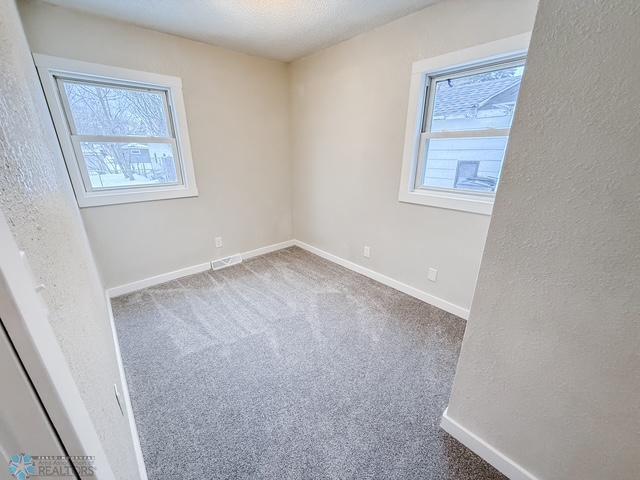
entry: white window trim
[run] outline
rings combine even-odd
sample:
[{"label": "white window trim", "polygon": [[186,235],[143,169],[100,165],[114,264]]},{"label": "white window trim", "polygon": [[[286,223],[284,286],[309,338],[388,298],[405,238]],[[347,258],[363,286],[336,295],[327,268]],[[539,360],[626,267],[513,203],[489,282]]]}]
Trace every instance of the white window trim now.
[{"label": "white window trim", "polygon": [[412,70],[401,176],[398,201],[487,215],[491,216],[495,194],[482,194],[422,188],[416,189],[416,178],[421,142],[422,124],[424,113],[428,78],[453,69],[466,68],[492,62],[508,61],[526,55],[531,34],[525,33],[518,35],[412,63]]},{"label": "white window trim", "polygon": [[[179,77],[170,76],[38,54],[34,54],[34,59],[48,104],[79,207],[83,208],[107,205],[189,197],[198,196],[188,131],[186,114],[182,92],[182,83]],[[82,170],[75,152],[69,127],[64,112],[63,102],[56,83],[56,75],[82,76],[102,81],[106,79],[118,82],[129,82],[134,85],[166,89],[169,99],[169,112],[174,121],[176,146],[179,152],[177,167],[181,171],[177,174],[182,179],[181,184],[122,188],[124,189],[87,191],[83,181]]]}]

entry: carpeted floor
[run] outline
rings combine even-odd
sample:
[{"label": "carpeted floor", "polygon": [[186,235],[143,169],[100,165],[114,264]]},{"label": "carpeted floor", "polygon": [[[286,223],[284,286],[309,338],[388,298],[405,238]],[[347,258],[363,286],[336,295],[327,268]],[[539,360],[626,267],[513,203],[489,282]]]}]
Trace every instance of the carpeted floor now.
[{"label": "carpeted floor", "polygon": [[149,480],[207,479],[504,479],[500,474],[438,428],[439,419],[447,403],[465,323],[461,319],[292,246],[220,271],[197,274],[112,300],[116,325]]}]

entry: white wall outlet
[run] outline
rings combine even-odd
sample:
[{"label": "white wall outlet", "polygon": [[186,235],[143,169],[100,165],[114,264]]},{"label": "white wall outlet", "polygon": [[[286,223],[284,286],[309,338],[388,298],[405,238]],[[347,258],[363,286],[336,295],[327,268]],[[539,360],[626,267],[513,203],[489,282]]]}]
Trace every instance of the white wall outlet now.
[{"label": "white wall outlet", "polygon": [[368,246],[364,246],[363,252],[363,256],[366,258],[370,258],[371,252],[370,247]]},{"label": "white wall outlet", "polygon": [[218,236],[219,237],[215,237],[215,246],[216,248],[220,248],[223,246],[223,242],[222,237]]},{"label": "white wall outlet", "polygon": [[438,270],[434,268],[429,268],[428,271],[428,279],[433,282],[435,282],[437,279]]}]

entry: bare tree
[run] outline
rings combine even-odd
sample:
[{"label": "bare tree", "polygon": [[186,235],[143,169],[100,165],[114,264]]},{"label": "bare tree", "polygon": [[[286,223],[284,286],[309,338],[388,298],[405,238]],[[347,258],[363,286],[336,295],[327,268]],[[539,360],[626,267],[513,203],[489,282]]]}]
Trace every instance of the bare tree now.
[{"label": "bare tree", "polygon": [[[65,82],[64,84],[78,134],[117,136],[152,136],[165,137],[169,136],[164,109],[164,102],[161,93],[132,90],[125,87],[95,85],[87,83]],[[105,170],[110,173],[121,173],[131,181],[136,180],[132,168],[130,149],[125,144],[109,142],[94,143],[90,148],[93,152],[91,163],[99,171]],[[106,157],[111,157],[112,162],[106,161]]]}]

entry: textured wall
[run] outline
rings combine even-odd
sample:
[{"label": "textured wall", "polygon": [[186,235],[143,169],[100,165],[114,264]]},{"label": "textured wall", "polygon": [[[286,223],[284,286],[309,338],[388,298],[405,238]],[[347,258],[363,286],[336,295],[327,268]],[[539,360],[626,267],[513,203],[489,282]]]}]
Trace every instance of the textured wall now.
[{"label": "textured wall", "polygon": [[532,38],[528,63],[500,190],[497,199],[448,411],[451,417],[542,479],[631,480],[640,479],[640,118],[638,114],[640,66],[640,3],[620,0],[601,2],[542,0]]},{"label": "textured wall", "polygon": [[42,294],[50,313],[51,323],[114,471],[118,479],[138,479],[132,442],[126,418],[121,415],[113,394],[113,385],[120,382],[104,296],[46,106],[13,0],[0,0],[0,131],[0,207],[10,226],[20,248],[25,251],[35,277],[46,286]]},{"label": "textured wall", "polygon": [[[199,197],[81,209],[95,258],[107,288],[286,240],[291,239],[291,170],[289,158],[288,87],[287,66],[282,63],[242,54],[173,36],[37,2],[21,2],[19,5],[32,51],[92,62],[182,77],[183,90]],[[220,234],[224,239],[224,248],[216,250],[213,239]]]},{"label": "textured wall", "polygon": [[[497,0],[477,1],[449,0],[435,5],[293,63],[291,67],[291,134],[293,173],[294,236],[317,247],[387,275],[464,308],[470,307],[490,218],[482,215],[398,202],[398,195],[412,62],[528,31],[532,28],[537,0]],[[438,282],[427,281],[427,269],[430,265],[439,269]],[[362,254],[364,244],[371,245],[372,255],[368,260]]]}]

